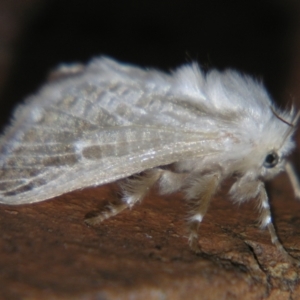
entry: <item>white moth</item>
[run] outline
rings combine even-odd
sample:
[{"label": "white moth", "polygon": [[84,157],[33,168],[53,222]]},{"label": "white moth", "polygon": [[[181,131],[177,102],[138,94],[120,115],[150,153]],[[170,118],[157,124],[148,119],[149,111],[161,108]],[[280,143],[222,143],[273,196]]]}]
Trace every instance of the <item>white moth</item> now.
[{"label": "white moth", "polygon": [[7,128],[0,140],[0,203],[14,205],[38,202],[81,188],[99,185],[119,180],[124,195],[119,204],[112,205],[98,216],[85,220],[90,224],[94,224],[114,215],[142,200],[152,185],[157,184],[162,195],[182,190],[190,206],[189,219],[189,245],[198,252],[198,227],[208,208],[211,199],[225,178],[234,177],[235,181],[229,192],[233,200],[239,203],[255,197],[259,204],[261,228],[268,227],[273,242],[283,254],[287,255],[277,238],[271,219],[268,198],[263,181],[270,179],[285,169],[290,177],[296,196],[300,194],[300,188],[291,164],[285,161],[294,146],[292,137],[298,117],[293,110],[283,111],[275,107],[264,87],[257,81],[230,70],[223,72],[211,71],[206,74],[195,63],[181,67],[170,75],[154,70],[145,70],[116,62],[107,58],[93,59],[86,67],[81,65],[64,66],[57,70],[58,79],[45,85],[36,95],[29,97],[24,105],[18,106],[11,126]]}]

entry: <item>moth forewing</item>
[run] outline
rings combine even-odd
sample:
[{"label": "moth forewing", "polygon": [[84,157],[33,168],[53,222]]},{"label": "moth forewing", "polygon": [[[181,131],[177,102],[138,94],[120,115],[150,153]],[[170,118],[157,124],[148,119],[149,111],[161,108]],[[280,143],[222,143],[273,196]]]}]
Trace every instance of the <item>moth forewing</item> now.
[{"label": "moth forewing", "polygon": [[[146,70],[117,62],[107,58],[93,59],[86,67],[63,66],[56,72],[58,79],[49,83],[16,110],[13,121],[0,140],[0,203],[13,205],[37,202],[74,190],[119,180],[123,194],[119,205],[111,205],[97,217],[85,220],[89,225],[103,221],[142,200],[152,186],[157,182],[161,195],[182,190],[189,205],[189,244],[195,251],[199,251],[198,228],[208,208],[210,201],[225,178],[235,175],[239,177],[229,191],[235,203],[255,198],[259,202],[261,226],[269,228],[273,243],[283,252],[283,248],[277,239],[271,220],[267,194],[262,180],[273,178],[280,170],[280,166],[293,147],[292,136],[297,118],[293,110],[283,111],[276,109],[263,85],[250,77],[231,70],[220,72],[215,70],[205,73],[195,64],[186,65],[170,74],[150,69]],[[292,167],[288,162],[285,168],[290,178],[296,195],[300,194],[300,187]]]}]

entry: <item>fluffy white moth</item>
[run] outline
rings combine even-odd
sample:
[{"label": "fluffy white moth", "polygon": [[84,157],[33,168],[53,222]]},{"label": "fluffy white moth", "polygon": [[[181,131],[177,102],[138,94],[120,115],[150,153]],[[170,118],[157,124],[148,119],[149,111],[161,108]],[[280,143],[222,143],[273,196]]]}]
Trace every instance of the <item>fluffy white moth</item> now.
[{"label": "fluffy white moth", "polygon": [[271,219],[268,198],[263,181],[270,179],[285,169],[290,177],[296,196],[300,195],[298,182],[292,167],[285,159],[294,146],[292,137],[298,117],[293,110],[283,111],[276,108],[262,84],[249,77],[230,70],[223,72],[211,71],[206,74],[195,63],[183,66],[171,74],[166,74],[156,70],[145,70],[116,62],[107,58],[93,59],[86,67],[81,65],[63,66],[56,71],[59,78],[45,85],[36,95],[29,97],[24,105],[18,106],[11,126],[7,128],[0,140],[0,203],[14,205],[39,202],[80,188],[99,185],[119,180],[124,195],[119,204],[112,205],[98,216],[85,220],[90,224],[98,223],[141,201],[152,185],[157,184],[162,195],[182,190],[189,205],[189,245],[198,252],[198,227],[208,208],[210,201],[224,179],[231,176],[236,179],[229,192],[235,202],[242,202],[255,197],[258,202],[261,227],[268,227],[273,243],[286,255],[284,248],[278,240]]}]

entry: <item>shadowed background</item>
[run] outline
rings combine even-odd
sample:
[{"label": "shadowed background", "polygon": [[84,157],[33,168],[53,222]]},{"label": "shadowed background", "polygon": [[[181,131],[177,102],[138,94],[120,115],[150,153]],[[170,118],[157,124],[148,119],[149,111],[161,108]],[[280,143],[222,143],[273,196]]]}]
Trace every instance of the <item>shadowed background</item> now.
[{"label": "shadowed background", "polygon": [[297,33],[297,6],[288,1],[181,1],[177,0],[163,1],[105,1],[85,0],[61,1],[15,0],[13,1],[0,1],[0,21],[3,38],[2,44],[3,60],[6,65],[4,86],[2,84],[1,110],[1,123],[4,123],[15,102],[34,92],[44,82],[48,72],[62,62],[86,62],[93,56],[108,55],[122,61],[129,62],[143,66],[158,67],[167,71],[185,62],[196,60],[205,68],[215,67],[220,69],[233,68],[255,75],[263,79],[272,94],[280,101],[293,61],[294,40]]}]

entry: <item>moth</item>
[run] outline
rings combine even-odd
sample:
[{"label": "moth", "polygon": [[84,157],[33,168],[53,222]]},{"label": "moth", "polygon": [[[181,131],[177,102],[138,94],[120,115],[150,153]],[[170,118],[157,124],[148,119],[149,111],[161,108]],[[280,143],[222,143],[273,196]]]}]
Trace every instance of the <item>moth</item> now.
[{"label": "moth", "polygon": [[12,205],[27,204],[42,201],[78,189],[100,185],[118,180],[122,190],[122,198],[119,204],[113,204],[97,216],[85,220],[89,224],[95,224],[130,208],[143,199],[151,187],[156,183],[162,195],[181,190],[188,205],[189,244],[194,251],[199,251],[198,228],[208,208],[210,201],[226,178],[233,177],[235,181],[228,192],[234,202],[239,203],[252,199],[258,202],[260,227],[269,229],[272,241],[282,253],[287,254],[278,239],[272,223],[269,202],[264,183],[285,169],[290,179],[296,196],[300,195],[299,184],[292,165],[285,159],[295,145],[292,138],[299,115],[294,109],[281,110],[276,107],[261,82],[232,70],[204,72],[196,63],[187,64],[168,74],[152,69],[142,69],[103,57],[94,59],[86,66],[78,64],[61,66],[55,73],[55,79],[48,83],[16,109],[11,124],[5,131],[0,140],[0,203]]}]

